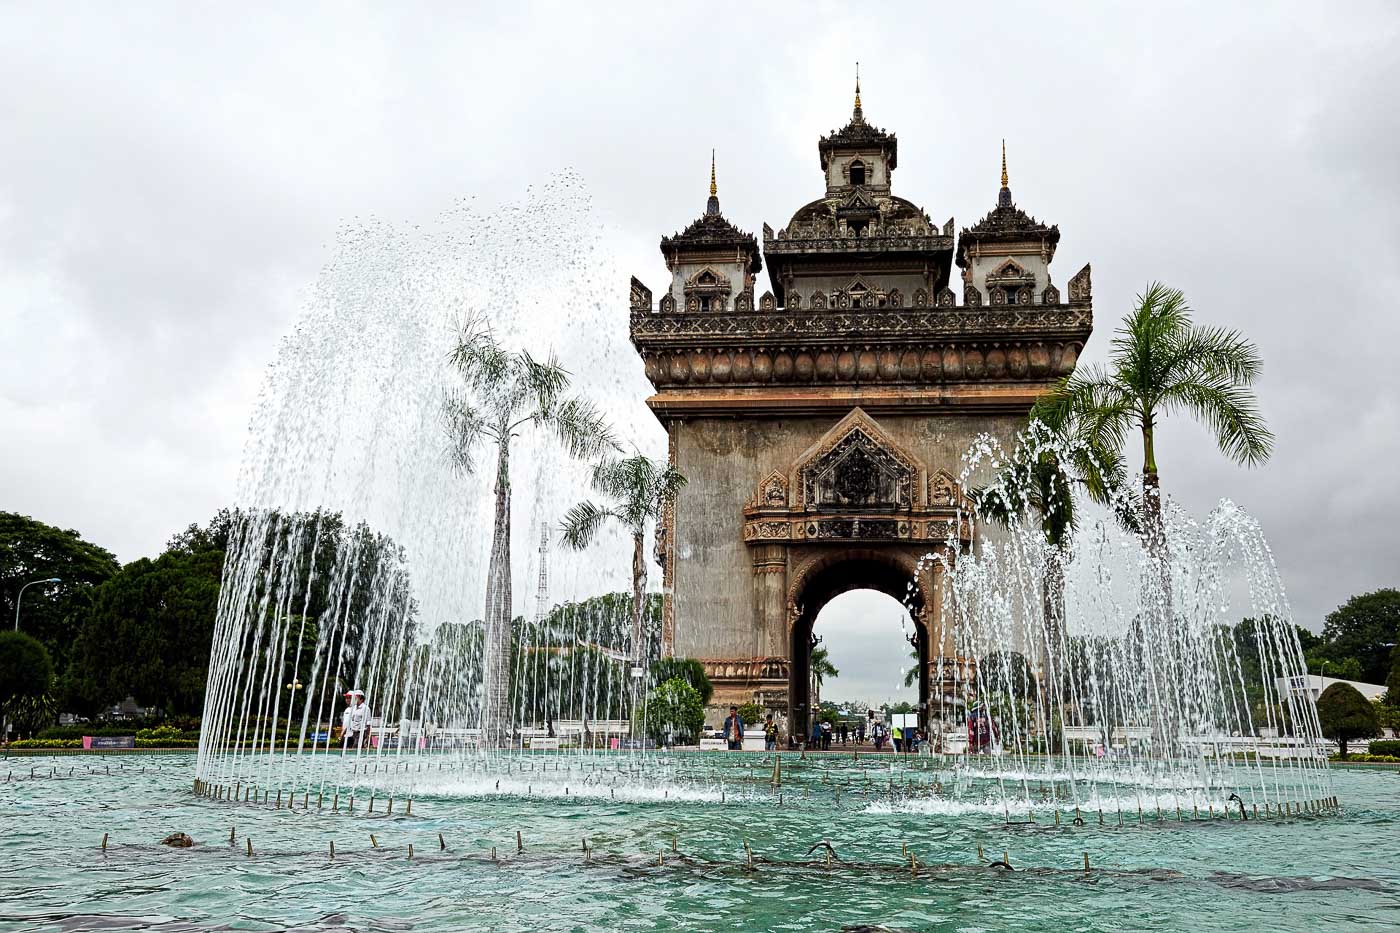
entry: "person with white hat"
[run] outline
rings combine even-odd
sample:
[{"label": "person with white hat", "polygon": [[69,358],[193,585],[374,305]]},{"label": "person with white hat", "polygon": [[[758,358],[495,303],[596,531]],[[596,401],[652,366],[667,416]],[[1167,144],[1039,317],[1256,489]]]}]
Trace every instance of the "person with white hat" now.
[{"label": "person with white hat", "polygon": [[365,700],[365,693],[357,688],[349,691],[344,695],[347,700],[347,705],[342,715],[342,727],[344,748],[362,748],[372,714]]}]

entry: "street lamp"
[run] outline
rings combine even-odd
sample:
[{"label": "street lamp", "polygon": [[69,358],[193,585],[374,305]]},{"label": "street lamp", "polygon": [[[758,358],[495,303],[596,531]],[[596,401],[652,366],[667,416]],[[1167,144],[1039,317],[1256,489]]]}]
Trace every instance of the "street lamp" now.
[{"label": "street lamp", "polygon": [[60,578],[55,577],[38,580],[29,581],[21,586],[16,601],[16,611],[15,616],[14,631],[18,631],[20,612],[20,606],[24,590],[29,586],[36,584],[58,583],[62,582]]}]

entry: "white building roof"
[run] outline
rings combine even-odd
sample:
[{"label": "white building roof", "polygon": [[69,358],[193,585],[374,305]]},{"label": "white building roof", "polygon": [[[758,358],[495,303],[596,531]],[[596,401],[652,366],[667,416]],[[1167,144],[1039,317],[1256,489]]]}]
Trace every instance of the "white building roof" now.
[{"label": "white building roof", "polygon": [[1386,693],[1386,687],[1382,685],[1346,680],[1334,677],[1308,674],[1276,679],[1277,687],[1281,693],[1285,688],[1285,681],[1293,692],[1300,693],[1307,690],[1315,700],[1327,687],[1337,683],[1346,683],[1360,692],[1367,700],[1377,701]]}]

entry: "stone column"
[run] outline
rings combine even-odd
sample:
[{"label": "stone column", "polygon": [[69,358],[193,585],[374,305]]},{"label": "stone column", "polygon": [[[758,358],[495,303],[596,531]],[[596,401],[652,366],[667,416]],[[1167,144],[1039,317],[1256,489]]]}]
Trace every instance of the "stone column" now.
[{"label": "stone column", "polygon": [[788,654],[786,608],[787,566],[787,546],[780,544],[765,544],[751,547],[753,599],[755,630],[755,657],[784,657]]}]

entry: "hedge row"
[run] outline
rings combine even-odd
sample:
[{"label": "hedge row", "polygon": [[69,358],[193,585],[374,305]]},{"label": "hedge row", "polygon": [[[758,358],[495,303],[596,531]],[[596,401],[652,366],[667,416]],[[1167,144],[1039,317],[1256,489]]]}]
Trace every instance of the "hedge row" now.
[{"label": "hedge row", "polygon": [[[61,739],[47,738],[45,739],[30,739],[13,741],[9,747],[17,749],[65,749],[82,748],[82,739]],[[198,746],[198,739],[172,738],[135,738],[135,748],[194,748]]]},{"label": "hedge row", "polygon": [[1400,756],[1400,740],[1372,740],[1369,745],[1369,755],[1396,756]]},{"label": "hedge row", "polygon": [[198,728],[184,730],[165,722],[148,728],[137,722],[128,722],[115,724],[80,724],[50,727],[39,732],[35,738],[42,740],[79,740],[84,736],[114,737],[134,735],[138,738],[181,738],[198,740],[199,734]]}]

